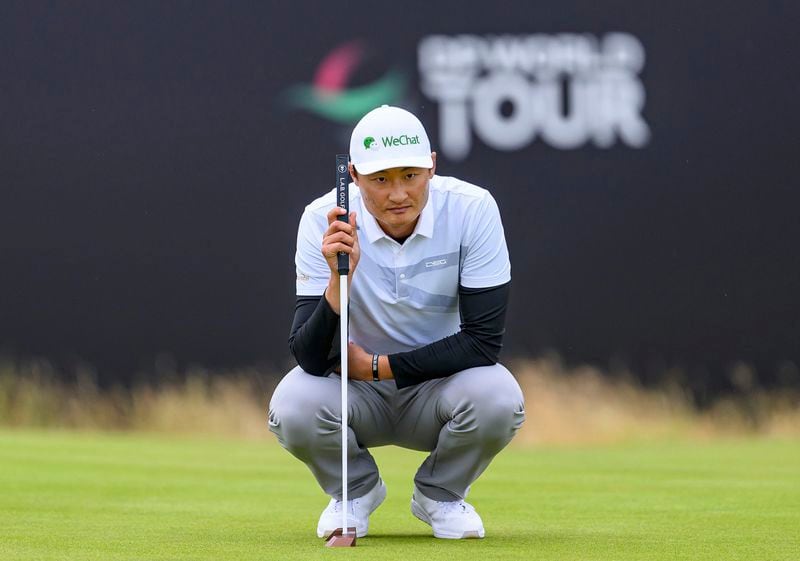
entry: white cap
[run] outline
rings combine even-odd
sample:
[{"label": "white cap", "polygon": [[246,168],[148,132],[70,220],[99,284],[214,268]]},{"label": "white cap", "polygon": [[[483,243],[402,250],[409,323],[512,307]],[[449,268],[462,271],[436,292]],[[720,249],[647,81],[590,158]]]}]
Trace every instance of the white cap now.
[{"label": "white cap", "polygon": [[395,167],[405,167],[432,168],[433,164],[429,139],[422,124],[416,116],[401,108],[383,105],[366,114],[357,124],[352,132],[350,144],[350,158],[358,173],[367,174]]}]

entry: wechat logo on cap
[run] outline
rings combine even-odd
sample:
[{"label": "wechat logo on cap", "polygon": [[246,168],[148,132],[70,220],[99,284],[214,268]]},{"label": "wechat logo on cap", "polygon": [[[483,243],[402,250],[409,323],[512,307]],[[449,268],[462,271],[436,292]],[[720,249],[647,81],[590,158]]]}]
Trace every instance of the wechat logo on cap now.
[{"label": "wechat logo on cap", "polygon": [[372,149],[377,149],[378,147],[375,140],[373,136],[369,136],[365,137],[363,142],[365,149],[369,150]]}]

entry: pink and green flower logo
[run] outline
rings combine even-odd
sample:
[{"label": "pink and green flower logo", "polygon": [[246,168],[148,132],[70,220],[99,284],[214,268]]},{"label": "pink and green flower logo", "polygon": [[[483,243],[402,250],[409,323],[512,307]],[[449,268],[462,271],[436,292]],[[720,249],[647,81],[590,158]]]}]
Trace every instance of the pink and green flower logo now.
[{"label": "pink and green flower logo", "polygon": [[326,55],[317,67],[312,84],[298,84],[285,91],[281,98],[288,107],[303,109],[336,122],[348,124],[355,122],[371,109],[383,104],[398,104],[406,88],[406,77],[398,70],[390,69],[379,79],[371,83],[355,87],[347,87],[354,73],[364,58],[365,46],[361,41],[352,41],[341,45]]}]

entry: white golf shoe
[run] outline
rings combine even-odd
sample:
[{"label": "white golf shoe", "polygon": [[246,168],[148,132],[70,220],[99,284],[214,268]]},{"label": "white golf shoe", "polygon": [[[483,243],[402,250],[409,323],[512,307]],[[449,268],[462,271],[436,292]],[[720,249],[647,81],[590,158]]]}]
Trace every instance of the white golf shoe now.
[{"label": "white golf shoe", "polygon": [[[383,482],[380,478],[378,482],[365,496],[347,501],[347,507],[348,527],[355,527],[357,537],[361,538],[367,535],[370,515],[384,501],[387,491]],[[317,536],[326,539],[338,528],[342,527],[342,511],[343,501],[331,499],[328,505],[322,513],[319,520],[317,530]]]},{"label": "white golf shoe", "polygon": [[435,501],[425,496],[415,487],[411,502],[411,511],[414,516],[431,526],[435,537],[447,539],[478,538],[484,538],[485,532],[481,518],[472,506],[463,500],[451,501]]}]

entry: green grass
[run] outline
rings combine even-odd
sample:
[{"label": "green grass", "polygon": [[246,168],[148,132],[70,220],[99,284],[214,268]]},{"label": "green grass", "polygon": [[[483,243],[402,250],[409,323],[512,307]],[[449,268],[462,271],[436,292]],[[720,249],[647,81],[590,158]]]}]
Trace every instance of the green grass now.
[{"label": "green grass", "polygon": [[232,441],[143,435],[60,432],[0,431],[0,557],[3,561],[92,560],[223,560],[406,559],[430,561],[439,559],[612,560],[800,560],[800,445],[797,441],[735,440],[708,442],[669,442],[569,448],[508,448],[473,487],[470,499],[484,518],[488,538],[458,542],[435,540],[427,527],[412,517],[408,508],[414,470],[423,455],[391,447],[374,450],[390,493],[384,505],[371,517],[371,533],[352,550],[328,550],[314,534],[317,517],[327,501],[303,466],[272,442]]}]

